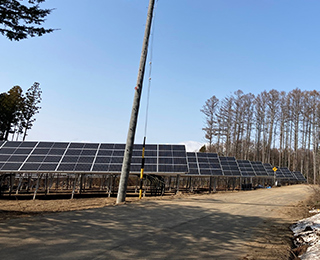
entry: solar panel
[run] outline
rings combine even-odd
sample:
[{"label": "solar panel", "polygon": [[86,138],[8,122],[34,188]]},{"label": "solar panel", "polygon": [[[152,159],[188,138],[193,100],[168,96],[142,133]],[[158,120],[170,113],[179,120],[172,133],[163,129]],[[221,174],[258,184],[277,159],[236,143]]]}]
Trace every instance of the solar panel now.
[{"label": "solar panel", "polygon": [[57,163],[53,164],[55,163],[43,163],[43,165],[42,163],[38,169],[40,171],[55,171],[55,168],[56,170],[58,164]]},{"label": "solar panel", "polygon": [[[95,164],[109,164],[111,160],[111,157],[96,157]],[[140,166],[141,164],[141,157],[140,159]],[[133,159],[132,162],[134,161]],[[133,162],[136,163],[138,162]]]},{"label": "solar panel", "polygon": [[159,151],[159,156],[162,157],[172,157],[173,155],[172,151]]},{"label": "solar panel", "polygon": [[32,148],[37,145],[38,142],[22,142],[19,147],[21,148],[25,148],[23,147],[28,148],[26,147],[31,148]]},{"label": "solar panel", "polygon": [[256,175],[259,177],[267,177],[268,175],[266,170],[262,163],[263,162],[258,161],[256,162],[251,162],[251,164],[254,170]]},{"label": "solar panel", "polygon": [[278,179],[285,179],[285,177],[283,173],[280,168],[281,167],[276,167],[277,169],[276,173],[275,171],[276,177]]},{"label": "solar panel", "polygon": [[68,155],[64,156],[61,162],[63,163],[67,163],[71,162],[76,163],[78,161],[79,157],[80,156],[66,156]]},{"label": "solar panel", "polygon": [[70,143],[69,148],[70,149],[82,149],[85,145],[85,143]]},{"label": "solar panel", "polygon": [[49,156],[46,156],[43,162],[57,162],[57,163],[61,160],[62,156],[53,156],[47,155]]},{"label": "solar panel", "polygon": [[111,150],[101,150],[101,148],[98,152],[98,156],[112,156],[113,151]]},{"label": "solar panel", "polygon": [[17,148],[13,148],[9,147],[10,148],[6,147],[2,147],[0,150],[0,154],[8,155],[12,155],[16,149]]},{"label": "solar panel", "polygon": [[6,161],[11,162],[24,162],[27,157],[26,155],[13,155]]},{"label": "solar panel", "polygon": [[116,150],[117,149],[124,150],[125,148],[125,144],[120,144],[116,143],[115,145],[114,143],[114,149]]},{"label": "solar panel", "polygon": [[74,170],[77,171],[90,171],[92,164],[93,163],[86,163],[88,164],[84,163],[80,163],[76,164],[76,165]]},{"label": "solar panel", "polygon": [[32,154],[40,154],[45,155],[49,153],[50,149],[51,148],[38,148],[37,146],[37,148],[33,150]]},{"label": "solar panel", "polygon": [[[145,152],[145,156],[148,157],[157,157],[157,151],[152,150],[148,150],[146,151]],[[137,154],[135,154],[139,156],[141,156],[141,154],[139,155],[139,151],[138,153],[139,150],[137,150]]]},{"label": "solar panel", "polygon": [[295,180],[295,178],[289,169],[285,167],[281,167],[280,169],[283,174],[285,179],[288,180]]},{"label": "solar panel", "polygon": [[113,150],[114,148],[114,144],[104,143],[106,144],[101,144],[100,147],[100,149]]},{"label": "solar panel", "polygon": [[114,150],[112,154],[112,156],[117,157],[123,157],[124,155],[124,150]]},{"label": "solar panel", "polygon": [[10,157],[10,155],[0,154],[0,162],[6,162]]},{"label": "solar panel", "polygon": [[199,153],[189,152],[188,154],[187,152],[187,157],[189,170],[188,174],[191,175],[212,176],[223,176],[223,174],[219,159],[217,154],[213,153]]},{"label": "solar panel", "polygon": [[[157,172],[169,173],[172,172],[184,173],[188,172],[188,167],[186,157],[186,151],[184,145],[169,145],[159,144],[157,152],[155,149],[157,145],[146,145],[145,154],[145,158],[146,164],[145,171],[148,167],[152,172],[157,168]],[[155,158],[157,158],[157,162],[156,164]],[[148,157],[153,159],[148,160]],[[146,151],[151,151],[150,153]],[[141,154],[138,156],[141,157]]]},{"label": "solar panel", "polygon": [[20,161],[20,163],[16,163],[6,162],[1,168],[0,170],[3,171],[18,171],[22,164]]},{"label": "solar panel", "polygon": [[255,177],[256,175],[252,166],[249,160],[237,160],[238,165],[242,176],[245,177]]},{"label": "solar panel", "polygon": [[78,163],[88,163],[92,164],[94,160],[95,157],[91,156],[80,156],[78,160]]},{"label": "solar panel", "polygon": [[198,175],[200,174],[199,171],[196,155],[196,153],[192,152],[187,152],[188,168],[188,174],[191,175]]},{"label": "solar panel", "polygon": [[[95,163],[92,168],[92,171],[95,172],[108,172],[109,168],[109,164],[103,164]],[[134,166],[130,166],[133,168],[134,168]]]},{"label": "solar panel", "polygon": [[14,141],[7,141],[3,146],[3,147],[7,147],[16,148],[20,146],[22,142]]},{"label": "solar panel", "polygon": [[81,150],[79,149],[80,150],[75,149],[71,149],[69,148],[66,152],[66,156],[76,156],[81,154]]},{"label": "solar panel", "polygon": [[22,166],[21,170],[24,171],[37,171],[40,165],[41,164],[30,163],[26,163]]},{"label": "solar panel", "polygon": [[73,163],[61,163],[58,168],[57,171],[63,171],[61,172],[68,171],[74,171],[75,164]]},{"label": "solar panel", "polygon": [[293,173],[294,177],[295,176],[298,181],[306,182],[307,180],[306,179],[301,172],[296,171],[294,172]]},{"label": "solar panel", "polygon": [[58,143],[54,143],[52,147],[53,149],[56,148],[66,149],[68,147],[69,143],[64,143],[56,142]]},{"label": "solar panel", "polygon": [[65,149],[55,148],[53,148],[48,151],[48,155],[63,155],[65,151]]},{"label": "solar panel", "polygon": [[99,146],[99,144],[97,143],[85,143],[84,148],[85,149],[90,149],[97,150]]},{"label": "solar panel", "polygon": [[54,142],[40,142],[39,144],[38,142],[37,148],[45,148],[50,149],[54,144]]},{"label": "solar panel", "polygon": [[30,148],[17,148],[14,152],[14,154],[28,154],[33,150]]},{"label": "solar panel", "polygon": [[241,176],[241,173],[238,165],[237,162],[234,157],[223,157],[219,156],[219,161],[220,159],[221,166],[223,173],[223,175],[228,176]]},{"label": "solar panel", "polygon": [[274,167],[270,164],[268,163],[263,163],[263,165],[268,175],[269,176],[273,177],[275,176],[275,172],[273,170]]}]

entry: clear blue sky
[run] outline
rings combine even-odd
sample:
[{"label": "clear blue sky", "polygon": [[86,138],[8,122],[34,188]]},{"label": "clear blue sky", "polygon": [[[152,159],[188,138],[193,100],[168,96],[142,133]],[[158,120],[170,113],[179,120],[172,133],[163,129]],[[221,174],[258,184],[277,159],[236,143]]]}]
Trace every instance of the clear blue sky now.
[{"label": "clear blue sky", "polygon": [[[157,4],[154,33],[152,81],[147,139],[148,143],[179,143],[189,141],[204,143],[204,135],[202,130],[204,119],[200,110],[205,101],[213,95],[221,99],[239,89],[247,93],[257,94],[265,90],[275,89],[288,92],[297,87],[303,90],[319,90],[320,76],[320,33],[320,1],[315,0],[159,0]],[[57,0],[46,1],[44,7],[56,8],[47,19],[46,26],[61,29],[51,34],[38,38],[32,38],[18,42],[12,42],[0,36],[1,59],[0,66],[0,92],[5,92],[15,85],[20,85],[25,92],[35,81],[39,82],[43,92],[42,108],[32,129],[26,140],[84,141],[91,142],[114,142],[125,143],[137,76],[147,11],[148,0]],[[136,144],[143,141],[147,86],[145,81],[136,137]]]}]

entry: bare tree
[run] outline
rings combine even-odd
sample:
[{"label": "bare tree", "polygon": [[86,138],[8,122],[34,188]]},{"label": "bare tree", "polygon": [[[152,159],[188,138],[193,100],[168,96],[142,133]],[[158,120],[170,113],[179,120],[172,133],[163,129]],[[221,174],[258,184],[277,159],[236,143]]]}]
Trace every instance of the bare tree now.
[{"label": "bare tree", "polygon": [[[299,170],[306,174],[309,181],[313,177],[314,184],[318,181],[319,175],[320,153],[318,153],[320,140],[320,92],[316,91],[305,91],[303,92],[299,89],[295,89],[287,93],[283,91],[281,92],[273,89],[268,92],[264,91],[255,96],[250,93],[245,95],[240,89],[232,95],[225,98],[220,103],[214,102],[214,109],[206,114],[208,119],[206,127],[204,128],[209,145],[209,150],[214,150],[223,155],[228,156],[234,156],[239,159],[246,159],[267,162],[288,167],[292,170]],[[209,99],[201,111],[209,111]]]},{"label": "bare tree", "polygon": [[271,157],[271,148],[272,142],[274,135],[273,136],[274,130],[274,126],[277,122],[278,110],[280,102],[280,93],[276,90],[273,89],[267,93],[267,107],[268,105],[267,113],[268,123],[269,121],[268,128],[268,139],[266,149],[266,162],[270,163]]},{"label": "bare tree", "polygon": [[213,96],[205,102],[205,104],[200,111],[205,115],[205,121],[204,128],[201,128],[204,130],[205,134],[205,138],[208,142],[209,144],[208,151],[212,151],[213,140],[214,136],[216,133],[216,122],[215,113],[219,100],[214,96]]}]

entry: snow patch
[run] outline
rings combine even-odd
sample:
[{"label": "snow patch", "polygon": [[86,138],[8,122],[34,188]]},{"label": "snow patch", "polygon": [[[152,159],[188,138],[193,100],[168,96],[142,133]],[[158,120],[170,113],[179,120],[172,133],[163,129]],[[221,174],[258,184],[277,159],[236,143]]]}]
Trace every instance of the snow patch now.
[{"label": "snow patch", "polygon": [[320,213],[311,217],[303,219],[299,221],[295,224],[291,226],[291,230],[293,231],[294,235],[294,243],[297,248],[304,245],[308,245],[308,249],[300,258],[303,260],[320,260]]}]

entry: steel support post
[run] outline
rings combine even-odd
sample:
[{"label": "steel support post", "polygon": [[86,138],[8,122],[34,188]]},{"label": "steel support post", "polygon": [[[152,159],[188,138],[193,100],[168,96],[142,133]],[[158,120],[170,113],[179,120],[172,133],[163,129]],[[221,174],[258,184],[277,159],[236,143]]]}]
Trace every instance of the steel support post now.
[{"label": "steel support post", "polygon": [[35,200],[36,196],[38,190],[40,185],[40,181],[42,177],[43,174],[41,173],[42,174],[38,174],[38,178],[35,191],[34,192],[33,200]]},{"label": "steel support post", "polygon": [[178,194],[179,190],[180,180],[180,176],[179,173],[176,177],[176,194]]},{"label": "steel support post", "polygon": [[214,177],[213,176],[214,180],[213,192],[216,192],[217,190],[217,178],[219,177]]},{"label": "steel support post", "polygon": [[23,175],[25,174],[20,174],[19,182],[18,186],[16,190],[16,195],[18,195],[18,193],[21,187],[23,180],[24,176]]}]

